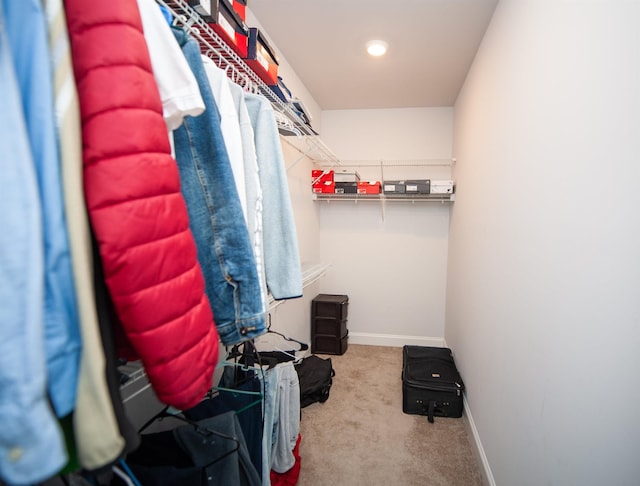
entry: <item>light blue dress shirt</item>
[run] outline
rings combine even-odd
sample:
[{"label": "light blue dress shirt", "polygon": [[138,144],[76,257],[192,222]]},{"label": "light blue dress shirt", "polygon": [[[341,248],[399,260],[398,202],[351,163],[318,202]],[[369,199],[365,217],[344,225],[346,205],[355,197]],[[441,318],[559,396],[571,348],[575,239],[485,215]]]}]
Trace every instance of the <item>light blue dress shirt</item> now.
[{"label": "light blue dress shirt", "polygon": [[58,423],[47,399],[44,342],[44,252],[41,211],[37,179],[21,103],[21,95],[15,73],[13,58],[7,37],[7,23],[11,20],[4,16],[6,1],[0,2],[0,89],[3,99],[3,108],[0,112],[0,135],[2,151],[0,178],[3,208],[0,212],[0,415],[2,422],[0,429],[0,478],[11,484],[26,484],[38,482],[56,473],[66,463],[66,451]]},{"label": "light blue dress shirt", "polygon": [[81,347],[76,298],[62,192],[61,173],[55,123],[51,60],[49,56],[46,23],[41,2],[37,0],[24,0],[19,2],[2,0],[4,4],[5,26],[17,78],[32,156],[37,176],[41,205],[44,245],[45,292],[44,297],[44,325],[48,391],[56,414],[61,417],[70,413],[75,406],[79,359]]},{"label": "light blue dress shirt", "polygon": [[4,206],[0,219],[0,414],[3,424],[0,428],[0,477],[10,484],[32,484],[54,475],[66,464],[67,456],[57,418],[69,414],[75,407],[79,359],[81,348],[76,302],[62,192],[60,164],[55,125],[51,62],[48,52],[46,23],[41,2],[37,0],[0,0],[0,91],[3,97],[3,108],[0,112],[0,134],[3,152],[0,176]]}]

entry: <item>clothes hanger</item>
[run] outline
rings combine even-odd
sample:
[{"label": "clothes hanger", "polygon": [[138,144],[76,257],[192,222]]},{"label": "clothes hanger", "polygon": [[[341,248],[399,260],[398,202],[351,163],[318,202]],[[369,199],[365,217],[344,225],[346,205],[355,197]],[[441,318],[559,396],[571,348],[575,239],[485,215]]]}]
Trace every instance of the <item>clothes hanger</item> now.
[{"label": "clothes hanger", "polygon": [[[267,364],[267,369],[273,368],[278,362],[274,359],[261,356],[255,346],[253,340],[249,340],[234,346],[228,354],[228,358],[237,358],[244,361],[238,362],[256,370],[255,363],[259,364],[257,368],[260,372],[264,370],[263,366]],[[238,350],[241,344],[243,347],[243,351]]]},{"label": "clothes hanger", "polygon": [[268,317],[267,329],[267,333],[274,334],[282,337],[285,341],[292,342],[299,344],[300,348],[295,351],[305,351],[309,349],[309,345],[308,344],[287,336],[279,332],[275,331],[271,329],[271,314],[269,314]]},{"label": "clothes hanger", "polygon": [[112,466],[112,471],[124,482],[126,486],[141,486],[141,484],[124,461],[121,458],[118,464]]}]

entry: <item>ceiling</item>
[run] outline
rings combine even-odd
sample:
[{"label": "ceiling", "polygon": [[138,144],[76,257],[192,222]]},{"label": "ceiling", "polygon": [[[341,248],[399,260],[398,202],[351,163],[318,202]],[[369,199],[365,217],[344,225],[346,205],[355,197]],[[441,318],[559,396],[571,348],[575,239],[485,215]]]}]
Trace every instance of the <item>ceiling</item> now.
[{"label": "ceiling", "polygon": [[[248,0],[248,6],[269,38],[275,45],[323,110],[453,106],[498,0],[403,0],[399,2],[388,0]],[[366,53],[365,44],[372,39],[381,39],[389,43],[389,51],[381,58],[372,58]]]}]

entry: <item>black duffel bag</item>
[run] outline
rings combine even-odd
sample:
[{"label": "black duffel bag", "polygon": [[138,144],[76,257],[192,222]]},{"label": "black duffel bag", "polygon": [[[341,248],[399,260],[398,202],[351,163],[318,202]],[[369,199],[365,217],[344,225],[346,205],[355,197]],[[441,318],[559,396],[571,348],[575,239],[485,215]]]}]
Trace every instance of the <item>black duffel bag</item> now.
[{"label": "black duffel bag", "polygon": [[330,389],[332,385],[332,379],[335,375],[330,358],[324,359],[314,355],[307,356],[299,363],[295,365],[299,380],[300,394],[300,406],[303,408],[313,403],[317,402],[324,403],[329,397]]}]

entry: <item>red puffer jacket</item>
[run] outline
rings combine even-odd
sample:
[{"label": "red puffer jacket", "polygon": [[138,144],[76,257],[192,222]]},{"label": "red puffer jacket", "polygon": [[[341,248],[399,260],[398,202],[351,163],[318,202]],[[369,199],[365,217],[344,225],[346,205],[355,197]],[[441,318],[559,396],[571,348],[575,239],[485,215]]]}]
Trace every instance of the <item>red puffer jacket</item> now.
[{"label": "red puffer jacket", "polygon": [[204,288],[204,282],[189,224],[186,206],[181,192],[177,165],[172,157],[158,89],[153,74],[136,0],[111,0],[105,1],[65,0],[74,69],[81,107],[85,195],[91,222],[99,247],[107,285],[127,338],[142,361],[157,396],[164,403],[182,409],[190,408],[199,402],[211,386],[218,355],[218,335]]}]

